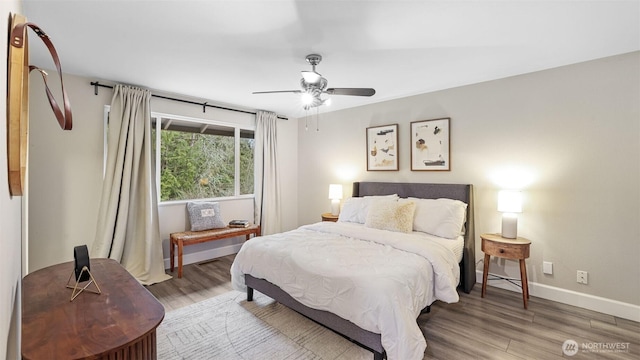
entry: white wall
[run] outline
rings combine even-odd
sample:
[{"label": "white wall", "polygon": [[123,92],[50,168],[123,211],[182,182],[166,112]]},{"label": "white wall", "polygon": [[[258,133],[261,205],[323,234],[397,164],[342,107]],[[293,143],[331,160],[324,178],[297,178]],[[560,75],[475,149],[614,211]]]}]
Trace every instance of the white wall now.
[{"label": "white wall", "polygon": [[[640,123],[640,53],[629,54],[493,81],[384,102],[372,105],[319,115],[320,131],[299,129],[299,184],[300,224],[318,221],[321,213],[329,211],[328,184],[336,182],[344,184],[348,197],[354,180],[407,182],[472,183],[476,191],[476,260],[482,260],[479,233],[500,231],[500,214],[496,209],[497,191],[504,188],[521,188],[524,192],[523,212],[519,217],[519,234],[532,240],[531,255],[527,262],[530,281],[542,287],[549,287],[631,304],[636,317],[640,317],[640,265]],[[410,172],[409,122],[442,117],[451,117],[451,172]],[[399,123],[399,172],[366,172],[365,127]],[[490,271],[519,278],[517,262],[492,262]],[[589,285],[576,284],[576,270],[589,271]],[[543,261],[553,261],[554,275],[544,275],[541,271]]]},{"label": "white wall", "polygon": [[[20,359],[21,291],[22,265],[23,259],[21,250],[22,246],[26,247],[27,241],[26,231],[23,230],[22,212],[23,197],[10,197],[7,179],[8,174],[7,167],[7,128],[5,120],[0,128],[0,180],[2,184],[0,188],[0,241],[2,245],[3,258],[0,262],[0,358],[13,359]],[[21,1],[3,1],[1,5],[0,22],[0,28],[9,29],[9,13],[21,13]],[[0,106],[0,112],[6,120],[6,101],[1,101]],[[7,36],[2,36],[0,40],[0,48],[7,50]],[[1,86],[0,91],[0,98],[5,99],[7,95],[6,86]],[[6,84],[7,79],[5,69],[0,74],[0,83]],[[3,56],[2,70],[7,68],[7,56]]]},{"label": "white wall", "polygon": [[[53,264],[72,260],[73,247],[82,244],[91,245],[94,238],[102,183],[104,140],[103,117],[104,105],[111,103],[112,89],[99,88],[99,95],[95,96],[90,82],[97,80],[69,75],[65,75],[65,87],[71,100],[74,122],[72,131],[61,131],[45,98],[42,82],[35,78],[31,81],[31,116],[32,120],[30,152],[31,171],[30,186],[32,190],[30,200],[30,230],[29,269],[33,271]],[[296,178],[297,174],[297,122],[293,119],[278,121],[278,136],[280,140],[284,189],[283,202],[284,228],[288,230],[297,226]],[[152,111],[156,112],[244,124],[253,123],[256,116],[208,108],[205,114],[202,107],[154,98],[151,102]],[[185,203],[160,205],[159,214],[165,261],[167,268],[169,255],[168,244],[169,233],[186,230]],[[185,264],[227,254],[238,250],[242,237],[185,247]],[[226,221],[235,218],[253,219],[252,199],[221,201],[221,211]],[[50,87],[57,89],[57,84],[54,76],[49,76]],[[181,98],[185,97],[173,94],[162,94]]]}]

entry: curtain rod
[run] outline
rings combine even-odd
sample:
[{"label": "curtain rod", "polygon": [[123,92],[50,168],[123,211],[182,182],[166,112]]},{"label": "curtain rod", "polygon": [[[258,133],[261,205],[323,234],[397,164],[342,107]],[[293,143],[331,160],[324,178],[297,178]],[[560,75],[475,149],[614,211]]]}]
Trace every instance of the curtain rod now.
[{"label": "curtain rod", "polygon": [[[175,98],[169,97],[153,94],[150,95],[153,97],[185,103],[202,106],[203,113],[205,113],[207,107],[215,108],[224,110],[244,113],[256,115],[256,112],[238,109],[229,108],[215,105],[208,104],[207,102],[201,103],[193,101]],[[113,89],[113,86],[101,84],[97,81],[89,83],[94,87],[94,94],[98,96],[98,87],[101,87]],[[277,115],[277,118],[285,120],[289,118]]]}]

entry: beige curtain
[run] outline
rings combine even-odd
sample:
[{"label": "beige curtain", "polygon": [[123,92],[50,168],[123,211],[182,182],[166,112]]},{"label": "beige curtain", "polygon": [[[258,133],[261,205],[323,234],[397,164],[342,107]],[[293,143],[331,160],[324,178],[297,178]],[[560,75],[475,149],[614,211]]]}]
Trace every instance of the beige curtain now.
[{"label": "beige curtain", "polygon": [[108,144],[107,163],[101,198],[96,236],[91,249],[91,257],[113,259],[121,263],[141,284],[148,285],[172,278],[165,274],[161,240],[159,230],[151,132],[150,103],[150,91],[122,85],[115,85],[110,109],[107,140]]},{"label": "beige curtain", "polygon": [[281,209],[279,173],[277,158],[277,117],[275,113],[262,111],[258,111],[256,115],[256,120],[254,165],[255,177],[254,194],[255,192],[255,223],[261,225],[261,234],[266,235],[281,232]]}]

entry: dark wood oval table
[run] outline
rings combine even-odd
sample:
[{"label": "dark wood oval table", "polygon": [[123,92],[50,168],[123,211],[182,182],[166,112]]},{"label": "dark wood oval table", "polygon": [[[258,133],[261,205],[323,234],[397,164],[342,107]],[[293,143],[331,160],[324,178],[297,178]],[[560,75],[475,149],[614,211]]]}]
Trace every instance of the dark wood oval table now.
[{"label": "dark wood oval table", "polygon": [[[134,278],[116,261],[109,259],[90,259],[91,272],[102,293],[98,294],[85,291],[70,302],[73,290],[65,287],[74,267],[73,261],[44,268],[27,275],[22,280],[22,359],[156,359],[156,328],[162,322],[165,312],[163,307],[152,294]],[[76,283],[72,278],[72,286]]]}]

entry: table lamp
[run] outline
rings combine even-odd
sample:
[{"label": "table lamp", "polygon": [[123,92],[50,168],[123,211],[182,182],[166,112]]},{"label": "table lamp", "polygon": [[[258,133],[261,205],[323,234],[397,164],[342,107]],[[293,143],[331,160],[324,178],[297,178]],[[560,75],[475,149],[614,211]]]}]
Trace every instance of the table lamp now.
[{"label": "table lamp", "polygon": [[341,184],[330,184],[329,189],[329,194],[328,198],[331,199],[331,211],[332,215],[336,216],[339,215],[340,201],[342,199],[343,193],[343,189]]},{"label": "table lamp", "polygon": [[513,239],[517,238],[517,213],[522,212],[522,194],[520,191],[506,190],[501,190],[498,195],[498,211],[503,212],[502,223],[502,232],[501,236],[505,238],[509,238]]}]

